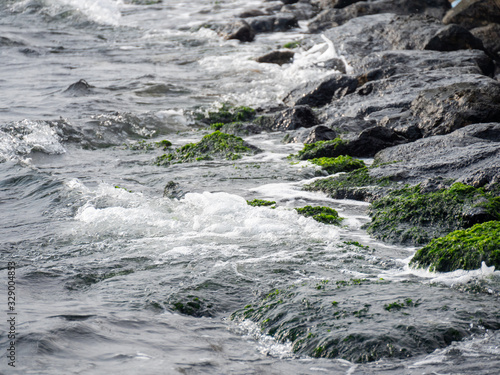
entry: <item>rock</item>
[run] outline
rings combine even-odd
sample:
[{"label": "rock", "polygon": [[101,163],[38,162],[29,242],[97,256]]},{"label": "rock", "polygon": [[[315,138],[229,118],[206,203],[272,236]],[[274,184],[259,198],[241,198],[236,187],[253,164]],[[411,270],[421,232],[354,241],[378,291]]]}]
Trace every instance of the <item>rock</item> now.
[{"label": "rock", "polygon": [[16,40],[9,38],[1,36],[0,39],[0,47],[10,47],[15,46],[19,47],[21,46],[25,46],[25,43],[21,41]]},{"label": "rock", "polygon": [[326,61],[322,62],[316,64],[316,66],[327,70],[334,70],[339,72],[342,74],[346,74],[346,68],[345,64],[343,60],[339,58],[333,58]]},{"label": "rock", "polygon": [[425,1],[419,0],[379,0],[375,1],[369,1],[357,2],[341,9],[328,9],[323,11],[310,22],[308,26],[310,31],[314,33],[333,27],[342,25],[355,18],[370,15],[380,15],[386,13],[390,13],[398,15],[404,15],[421,14],[432,17],[436,19],[441,19],[450,6],[448,0],[429,0]]},{"label": "rock", "polygon": [[473,124],[446,135],[431,136],[411,143],[403,144],[388,148],[376,154],[375,159],[376,164],[392,163],[373,168],[370,172],[374,178],[387,178],[396,179],[405,183],[414,184],[419,183],[429,178],[439,177],[478,186],[482,186],[500,179],[500,123],[486,123],[484,124]]},{"label": "rock", "polygon": [[321,83],[308,82],[296,88],[283,99],[284,103],[290,106],[301,105],[308,105],[314,107],[320,107],[329,103],[334,99],[339,99],[355,91],[359,82],[355,78],[344,75],[337,75],[324,79]]},{"label": "rock", "polygon": [[256,61],[260,63],[271,63],[281,65],[287,64],[292,62],[293,61],[293,57],[295,53],[292,51],[287,50],[285,51],[274,51],[264,55],[257,58]]},{"label": "rock", "polygon": [[239,14],[238,18],[248,18],[262,16],[267,14],[262,11],[257,9],[249,9],[251,10],[247,10]]},{"label": "rock", "polygon": [[423,48],[427,50],[450,51],[465,49],[474,49],[483,50],[484,48],[482,41],[474,36],[466,29],[460,26],[452,24],[445,27],[437,32]]},{"label": "rock", "polygon": [[69,94],[75,96],[87,95],[91,93],[91,88],[94,87],[90,85],[84,80],[82,79],[77,82],[70,85],[64,92]]},{"label": "rock", "polygon": [[302,143],[309,144],[314,143],[320,141],[326,141],[335,139],[337,137],[337,133],[333,130],[323,125],[319,125],[311,128],[304,129],[300,129],[292,133],[286,135],[283,140],[284,143]]},{"label": "rock", "polygon": [[242,42],[250,42],[254,40],[255,36],[255,31],[247,22],[243,20],[239,20],[224,27],[220,33],[224,38],[228,40],[232,39],[236,39]]},{"label": "rock", "polygon": [[489,25],[472,29],[470,31],[474,36],[482,41],[485,48],[490,51],[497,54],[500,52],[500,24],[489,24]]},{"label": "rock", "polygon": [[412,120],[416,122],[424,137],[441,134],[446,134],[473,123],[500,122],[500,83],[487,77],[478,76],[476,82],[461,82],[442,87],[433,88],[422,91],[412,103],[411,110],[413,116]]},{"label": "rock", "polygon": [[305,105],[300,105],[285,110],[276,115],[272,122],[268,125],[270,130],[275,131],[294,130],[302,127],[307,128],[313,127],[319,123],[314,113],[309,106]]},{"label": "rock", "polygon": [[300,1],[298,0],[280,0],[282,3],[286,5],[298,3]]},{"label": "rock", "polygon": [[443,24],[458,24],[468,29],[471,29],[477,27],[485,26],[490,23],[500,23],[500,0],[462,0],[458,5],[447,12],[443,19]]},{"label": "rock", "polygon": [[181,189],[179,184],[173,181],[169,181],[164,188],[163,197],[173,199],[181,199],[185,194],[182,189]]},{"label": "rock", "polygon": [[283,6],[280,11],[283,13],[289,13],[293,14],[298,21],[303,20],[308,20],[312,18],[317,14],[317,10],[309,3],[300,2],[295,4]]},{"label": "rock", "polygon": [[288,14],[285,13],[281,14],[277,14],[270,16],[263,16],[248,18],[248,22],[252,29],[257,33],[277,32],[282,31],[286,31],[296,27],[298,27],[298,22],[295,16]]}]

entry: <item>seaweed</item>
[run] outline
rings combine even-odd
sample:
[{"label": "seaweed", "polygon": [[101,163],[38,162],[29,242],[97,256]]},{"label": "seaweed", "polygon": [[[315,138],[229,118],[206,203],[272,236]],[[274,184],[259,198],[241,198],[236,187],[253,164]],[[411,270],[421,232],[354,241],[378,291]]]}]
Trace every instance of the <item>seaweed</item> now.
[{"label": "seaweed", "polygon": [[[258,199],[255,199],[251,201],[247,200],[247,204],[255,207],[264,206],[271,206],[276,205],[276,202],[274,201],[270,201]],[[271,207],[274,208],[276,207]]]},{"label": "seaweed", "polygon": [[320,206],[306,206],[302,208],[296,208],[296,211],[300,214],[306,217],[311,217],[315,220],[322,223],[327,224],[340,225],[343,219],[343,218],[339,217],[338,212],[332,208]]},{"label": "seaweed", "polygon": [[411,266],[422,268],[429,267],[431,271],[448,272],[459,269],[472,270],[480,268],[483,261],[488,266],[495,266],[498,270],[500,267],[500,221],[491,221],[474,225],[472,228],[454,231],[443,237],[435,239],[417,252],[410,262]]},{"label": "seaweed", "polygon": [[196,143],[190,143],[176,149],[171,153],[162,155],[156,159],[155,164],[160,166],[165,165],[204,160],[211,160],[216,157],[231,160],[235,160],[241,158],[244,153],[248,154],[260,151],[256,148],[245,143],[243,139],[236,136],[223,133],[219,131],[204,136],[200,142]]},{"label": "seaweed", "polygon": [[332,174],[342,172],[348,172],[365,167],[366,167],[365,163],[361,160],[355,159],[350,156],[341,155],[335,158],[326,157],[310,159],[309,161],[312,163],[322,167],[327,173]]}]

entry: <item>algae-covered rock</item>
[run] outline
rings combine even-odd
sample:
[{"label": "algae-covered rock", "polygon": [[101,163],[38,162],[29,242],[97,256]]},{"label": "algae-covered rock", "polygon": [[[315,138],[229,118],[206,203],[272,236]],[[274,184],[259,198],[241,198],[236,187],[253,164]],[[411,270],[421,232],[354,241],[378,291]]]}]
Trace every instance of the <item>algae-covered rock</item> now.
[{"label": "algae-covered rock", "polygon": [[204,136],[200,142],[196,143],[190,143],[174,150],[172,153],[162,155],[156,159],[155,165],[167,165],[179,163],[206,160],[211,160],[215,158],[231,160],[235,160],[241,158],[243,154],[254,154],[261,151],[257,148],[247,143],[241,138],[236,136],[223,133],[219,131],[215,131],[214,133]]},{"label": "algae-covered rock", "polygon": [[371,176],[367,167],[362,167],[351,172],[331,177],[318,180],[304,186],[304,190],[311,191],[320,191],[327,194],[335,199],[351,199],[371,202],[376,198],[382,195],[392,183],[388,178],[375,178]]},{"label": "algae-covered rock", "polygon": [[258,199],[255,199],[250,201],[248,200],[247,199],[247,204],[251,206],[258,207],[265,206],[263,207],[270,206],[275,206],[276,204],[276,202],[274,201],[270,201]]},{"label": "algae-covered rock", "polygon": [[327,157],[311,159],[309,161],[314,164],[321,166],[327,173],[332,174],[342,172],[349,172],[361,168],[365,167],[365,163],[361,160],[357,159],[353,159],[352,157],[342,155],[335,158],[329,158]]},{"label": "algae-covered rock", "polygon": [[225,124],[229,123],[250,121],[255,118],[256,112],[253,108],[244,106],[234,107],[224,103],[220,109],[216,111],[210,111],[206,114],[198,114],[196,117],[197,120],[208,125],[219,123]]},{"label": "algae-covered rock", "polygon": [[491,221],[484,223],[475,225],[471,228],[464,230],[457,230],[441,238],[434,239],[431,243],[419,250],[411,260],[410,265],[422,268],[430,267],[430,271],[449,272],[459,269],[472,270],[480,268],[483,261],[488,266],[495,266],[496,270],[500,268],[500,221]]},{"label": "algae-covered rock", "polygon": [[491,329],[499,327],[500,319],[496,302],[490,302],[491,295],[474,295],[476,304],[481,304],[481,308],[467,308],[463,301],[463,293],[435,285],[426,285],[419,282],[390,282],[382,280],[352,279],[331,279],[309,280],[275,289],[258,300],[235,312],[232,316],[233,320],[251,319],[259,325],[263,333],[271,335],[278,341],[291,343],[293,351],[300,355],[325,358],[339,358],[355,362],[370,362],[385,358],[403,358],[426,354],[472,335],[484,333],[484,324]]},{"label": "algae-covered rock", "polygon": [[343,219],[339,216],[337,211],[331,208],[322,206],[306,206],[302,208],[296,208],[296,211],[300,214],[306,217],[311,217],[315,220],[322,223],[326,224],[330,224],[339,225]]},{"label": "algae-covered rock", "polygon": [[[445,235],[452,231],[469,227],[478,222],[500,219],[500,197],[496,197],[479,189],[459,183],[455,183],[448,189],[443,189],[436,191],[424,193],[420,185],[395,190],[373,202],[370,209],[371,222],[367,229],[370,234],[379,239],[390,242],[414,244],[424,244],[435,238]],[[473,208],[477,208],[480,212],[470,214]]]}]

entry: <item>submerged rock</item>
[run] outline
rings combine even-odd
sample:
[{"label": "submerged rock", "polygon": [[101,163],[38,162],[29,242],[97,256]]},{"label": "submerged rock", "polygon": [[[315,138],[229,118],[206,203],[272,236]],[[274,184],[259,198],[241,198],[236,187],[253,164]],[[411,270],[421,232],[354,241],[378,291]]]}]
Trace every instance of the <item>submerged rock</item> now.
[{"label": "submerged rock", "polygon": [[200,142],[196,143],[191,143],[178,148],[169,154],[165,154],[157,158],[155,164],[161,166],[180,163],[207,160],[211,160],[215,158],[231,160],[235,160],[241,158],[243,154],[254,154],[260,152],[260,149],[245,142],[243,139],[236,136],[223,133],[216,131],[214,133],[204,136]]},{"label": "submerged rock", "polygon": [[65,93],[75,96],[87,95],[91,93],[92,91],[93,86],[89,85],[84,79],[80,79],[79,81],[70,85],[64,92]]}]

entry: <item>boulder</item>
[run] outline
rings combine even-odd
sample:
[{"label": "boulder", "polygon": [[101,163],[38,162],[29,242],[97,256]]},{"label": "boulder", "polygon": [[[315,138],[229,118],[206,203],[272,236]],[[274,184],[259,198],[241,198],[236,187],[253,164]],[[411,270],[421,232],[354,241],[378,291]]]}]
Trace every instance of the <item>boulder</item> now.
[{"label": "boulder", "polygon": [[443,19],[443,24],[458,24],[468,29],[489,25],[489,23],[500,23],[500,0],[462,0],[458,5],[447,12]]},{"label": "boulder", "polygon": [[385,13],[389,13],[399,15],[404,15],[421,14],[432,17],[436,19],[441,19],[450,7],[448,0],[377,0],[375,1],[367,1],[357,2],[340,9],[333,8],[324,10],[313,19],[309,24],[309,30],[314,33],[319,32],[325,29],[342,25],[355,18],[370,15],[377,15]]},{"label": "boulder", "polygon": [[334,99],[339,99],[355,91],[358,85],[358,81],[354,78],[346,75],[335,75],[335,76],[327,78],[320,82],[308,82],[294,89],[283,99],[284,103],[290,106],[301,105],[308,105],[312,107],[320,107],[329,103]]},{"label": "boulder", "polygon": [[242,42],[250,42],[254,40],[255,36],[255,31],[245,20],[240,20],[227,25],[221,30],[219,34],[223,36],[224,38],[228,40],[232,39],[236,39]]},{"label": "boulder", "polygon": [[257,33],[277,32],[282,31],[286,31],[299,26],[297,18],[293,15],[284,13],[267,16],[262,16],[250,18],[247,19],[249,24],[253,30]]},{"label": "boulder", "polygon": [[257,62],[262,63],[271,63],[281,65],[287,64],[292,62],[295,53],[293,51],[285,50],[283,51],[274,51],[266,54],[257,58],[256,59]]},{"label": "boulder", "polygon": [[276,131],[294,130],[300,128],[309,128],[318,125],[318,121],[314,113],[310,107],[306,105],[299,105],[292,108],[287,109],[277,114],[272,121],[267,124],[263,124],[263,126],[267,126],[269,130]]},{"label": "boulder", "polygon": [[446,51],[452,51],[464,49],[473,49],[484,50],[484,46],[481,40],[477,38],[466,29],[458,25],[451,24],[438,31],[427,43],[423,48],[427,50]]},{"label": "boulder", "polygon": [[485,48],[490,51],[496,54],[500,53],[500,24],[489,24],[489,25],[472,29],[470,31],[472,35],[481,40]]}]

